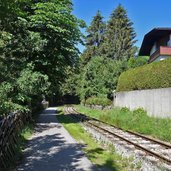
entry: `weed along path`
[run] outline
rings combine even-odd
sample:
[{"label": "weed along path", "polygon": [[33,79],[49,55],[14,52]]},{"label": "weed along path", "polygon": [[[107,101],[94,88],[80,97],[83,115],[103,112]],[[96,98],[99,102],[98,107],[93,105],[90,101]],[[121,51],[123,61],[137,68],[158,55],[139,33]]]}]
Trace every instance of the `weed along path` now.
[{"label": "weed along path", "polygon": [[49,108],[43,112],[40,116],[37,124],[35,130],[35,132],[29,140],[27,145],[24,151],[23,160],[16,170],[20,171],[71,171],[73,170],[82,171],[97,170],[93,164],[87,159],[82,151],[82,146],[78,144],[58,121],[56,117],[56,108]]}]

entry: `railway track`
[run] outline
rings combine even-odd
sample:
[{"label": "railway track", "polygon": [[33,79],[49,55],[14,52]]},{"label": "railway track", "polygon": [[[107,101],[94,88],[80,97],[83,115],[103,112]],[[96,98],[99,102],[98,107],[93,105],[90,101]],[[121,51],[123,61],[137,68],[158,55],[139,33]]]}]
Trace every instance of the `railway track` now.
[{"label": "railway track", "polygon": [[146,155],[155,157],[155,159],[162,161],[168,165],[171,166],[171,144],[167,143],[151,138],[145,136],[131,131],[126,131],[122,129],[112,125],[106,123],[95,118],[90,117],[85,115],[78,112],[72,107],[67,107],[66,109],[66,113],[71,114],[72,117],[77,120],[81,122],[83,122],[88,126],[103,134],[107,135],[107,136],[112,138],[113,137],[119,139],[119,141],[123,141],[130,145],[134,146],[135,148],[144,152],[145,152]]}]

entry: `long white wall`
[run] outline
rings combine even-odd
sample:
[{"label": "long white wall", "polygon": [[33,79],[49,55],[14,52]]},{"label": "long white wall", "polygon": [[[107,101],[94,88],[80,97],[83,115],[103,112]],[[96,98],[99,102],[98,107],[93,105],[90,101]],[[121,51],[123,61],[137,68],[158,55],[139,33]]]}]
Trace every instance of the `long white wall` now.
[{"label": "long white wall", "polygon": [[156,117],[165,118],[170,117],[171,119],[171,88],[163,88],[161,89],[142,90],[141,90],[125,92],[119,92],[114,94],[114,106],[122,107],[126,107],[132,110],[139,108],[142,108],[147,111],[148,115]]}]

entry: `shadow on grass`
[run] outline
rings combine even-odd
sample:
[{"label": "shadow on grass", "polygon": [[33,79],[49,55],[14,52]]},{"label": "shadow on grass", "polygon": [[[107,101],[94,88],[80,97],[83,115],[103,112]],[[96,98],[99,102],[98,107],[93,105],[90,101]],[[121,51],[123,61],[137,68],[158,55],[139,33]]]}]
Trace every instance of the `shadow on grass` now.
[{"label": "shadow on grass", "polygon": [[[119,170],[114,160],[112,159],[109,159],[105,160],[105,161],[102,165],[98,164],[97,163],[97,167],[102,168],[105,170],[110,171],[115,171]],[[105,150],[101,148],[93,148],[95,149],[87,150],[87,156],[92,159],[96,159],[97,158],[97,154],[102,155]]]},{"label": "shadow on grass", "polygon": [[79,123],[79,121],[75,119],[71,118],[74,116],[71,114],[66,114],[68,115],[61,114],[56,116],[58,117],[57,118],[60,122],[60,123],[64,124],[63,123],[65,124],[74,123]]},{"label": "shadow on grass", "polygon": [[117,169],[117,167],[112,165],[115,165],[114,161],[109,159],[105,162],[104,167],[109,168],[109,170],[113,171],[117,171],[121,169]]},{"label": "shadow on grass", "polygon": [[[79,168],[79,161],[83,159],[84,155],[81,151],[81,146],[78,146],[78,144],[65,144],[65,138],[60,135],[62,134],[54,134],[52,135],[41,136],[36,138],[35,138],[31,141],[29,143],[26,149],[25,150],[25,155],[22,163],[18,166],[17,170],[20,171],[20,170],[29,171],[35,171],[39,170],[44,171],[49,170],[53,171],[60,170],[75,170],[82,171],[85,169]],[[97,170],[95,166],[91,166],[90,170]]]},{"label": "shadow on grass", "polygon": [[90,158],[95,158],[96,157],[95,154],[101,154],[105,151],[101,148],[93,148],[95,149],[88,150],[87,153]]},{"label": "shadow on grass", "polygon": [[[82,151],[83,146],[82,146],[77,143],[68,143],[67,139],[66,139],[65,135],[61,134],[59,129],[61,128],[56,119],[56,114],[55,116],[53,110],[51,114],[48,111],[48,115],[46,112],[42,114],[37,125],[36,126],[36,136],[33,136],[31,140],[28,142],[27,146],[24,151],[24,155],[23,159],[20,164],[17,168],[17,171],[35,171],[39,170],[44,171],[50,170],[48,171],[58,171],[56,170],[62,171],[66,170],[67,171],[73,170],[84,171],[84,167],[86,167],[93,171],[100,170],[94,165],[92,165],[88,163],[84,157],[85,157],[84,153]],[[54,124],[55,120],[56,120],[56,124]],[[60,127],[57,126],[59,125]]]},{"label": "shadow on grass", "polygon": [[[78,118],[78,114],[72,113],[68,114],[64,114],[63,111],[59,110],[57,110],[57,119],[62,123],[67,124],[72,123],[76,123],[85,122],[85,120],[84,119],[80,119]],[[88,118],[86,118],[86,121],[88,121]]]},{"label": "shadow on grass", "polygon": [[[102,154],[106,151],[103,149],[98,147],[94,147],[89,150],[85,150],[86,152],[87,157],[93,160],[103,160],[105,161],[101,163],[103,164],[96,164],[97,169],[93,168],[92,170],[109,171],[116,171],[121,169],[118,169],[118,167],[116,163],[112,158],[110,160],[110,156],[108,159],[102,157],[105,156]],[[78,123],[81,122],[75,119],[73,119],[73,115],[77,115],[75,114],[70,114],[64,115],[62,111],[57,111],[57,119],[58,119],[60,123],[65,124],[76,123]],[[97,159],[98,154],[102,158],[98,157],[100,159]],[[82,147],[83,149],[83,146]]]}]

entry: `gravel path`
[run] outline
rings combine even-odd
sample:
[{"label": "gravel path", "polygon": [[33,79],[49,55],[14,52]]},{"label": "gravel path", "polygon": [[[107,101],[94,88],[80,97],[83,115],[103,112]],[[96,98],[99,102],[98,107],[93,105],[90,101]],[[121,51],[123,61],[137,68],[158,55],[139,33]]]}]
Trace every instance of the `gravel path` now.
[{"label": "gravel path", "polygon": [[70,135],[61,124],[57,122],[55,111],[56,108],[49,108],[43,112],[40,116],[36,127],[35,132],[29,140],[28,144],[24,152],[24,156],[22,162],[17,169],[19,171],[71,171],[75,170],[78,171],[82,171],[97,170],[85,156],[81,149],[82,148]]}]

